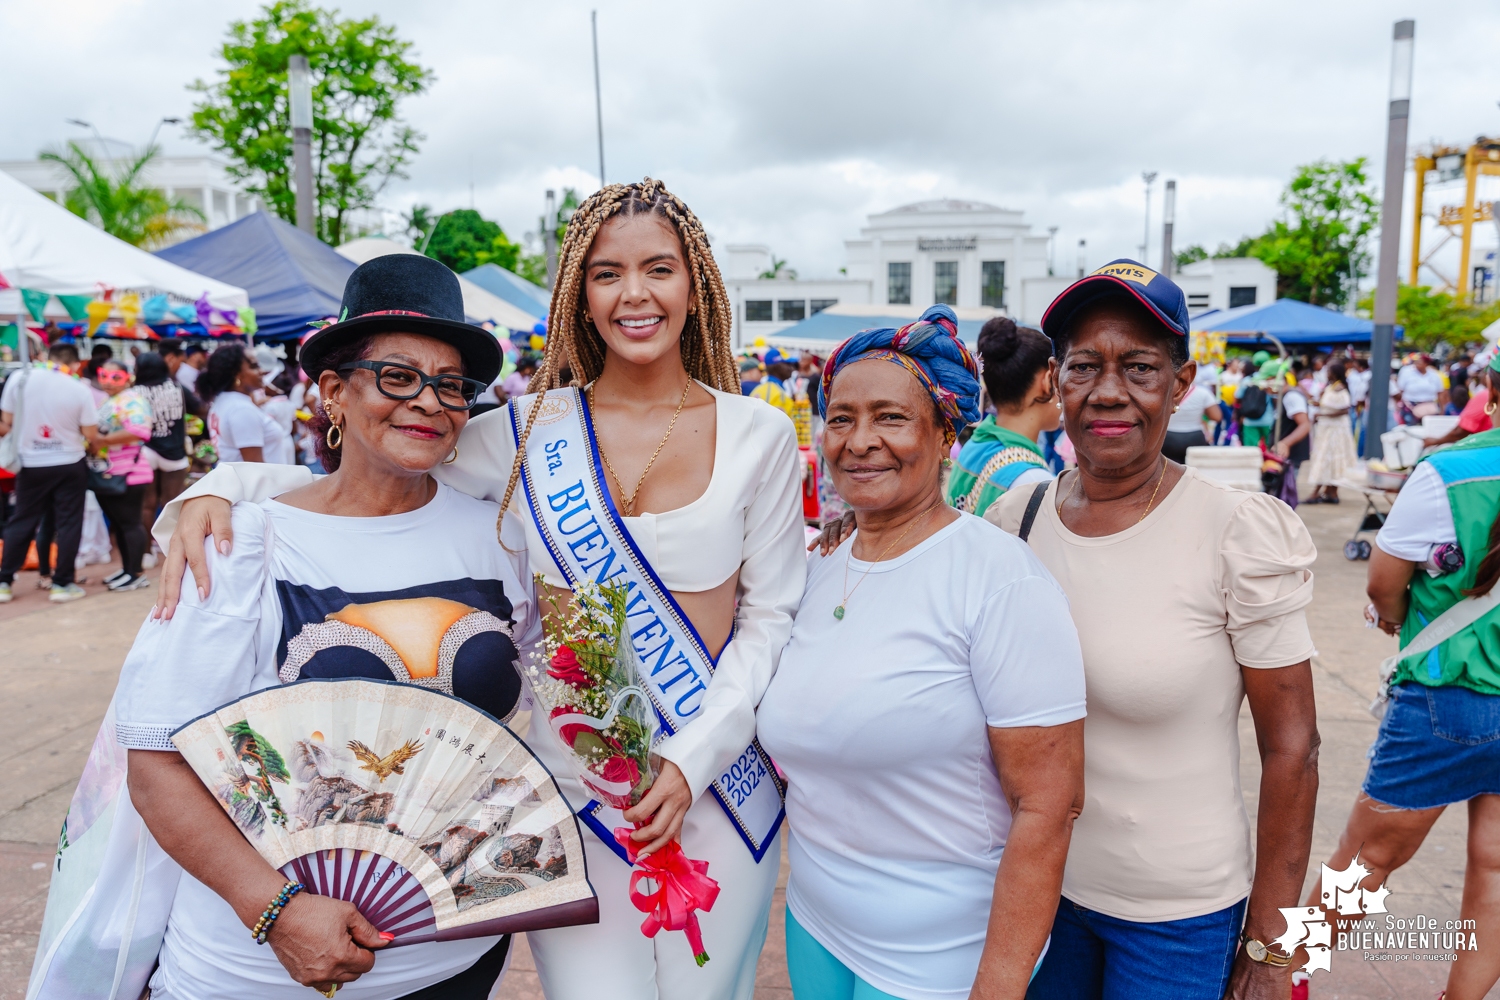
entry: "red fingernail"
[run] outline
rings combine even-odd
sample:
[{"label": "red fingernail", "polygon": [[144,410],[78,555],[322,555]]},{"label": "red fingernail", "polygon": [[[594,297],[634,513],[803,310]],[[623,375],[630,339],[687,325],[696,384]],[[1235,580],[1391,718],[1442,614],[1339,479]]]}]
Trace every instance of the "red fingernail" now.
[{"label": "red fingernail", "polygon": [[379,932],[379,937],[386,942],[390,942],[394,940],[396,935],[392,933],[391,932]]}]

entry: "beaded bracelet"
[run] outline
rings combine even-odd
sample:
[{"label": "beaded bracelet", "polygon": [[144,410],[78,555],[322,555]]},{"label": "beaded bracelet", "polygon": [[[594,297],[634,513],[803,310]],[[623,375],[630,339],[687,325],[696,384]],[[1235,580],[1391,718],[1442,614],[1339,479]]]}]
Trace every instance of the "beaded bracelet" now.
[{"label": "beaded bracelet", "polygon": [[261,915],[252,931],[252,936],[258,945],[264,945],[273,926],[280,914],[291,898],[305,888],[301,883],[287,882]]}]

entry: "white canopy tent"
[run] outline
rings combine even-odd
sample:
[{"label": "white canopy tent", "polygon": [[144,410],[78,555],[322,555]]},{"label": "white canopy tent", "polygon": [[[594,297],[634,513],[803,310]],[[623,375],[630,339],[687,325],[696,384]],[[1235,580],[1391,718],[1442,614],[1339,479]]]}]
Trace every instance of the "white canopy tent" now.
[{"label": "white canopy tent", "polygon": [[[219,309],[238,310],[249,305],[249,297],[243,289],[182,268],[111,236],[0,170],[0,277],[8,288],[0,288],[0,317],[22,314],[21,287],[55,295],[96,295],[102,286],[148,295],[163,294],[180,303],[192,303],[206,294],[211,305]],[[51,299],[47,313],[63,317],[67,314]]]},{"label": "white canopy tent", "polygon": [[[513,331],[529,332],[537,322],[535,318],[462,276],[458,276],[465,312],[470,322],[481,323],[488,320]],[[338,253],[359,265],[377,257],[398,253],[416,254],[416,251],[383,237],[362,237],[346,243],[336,248]]]}]

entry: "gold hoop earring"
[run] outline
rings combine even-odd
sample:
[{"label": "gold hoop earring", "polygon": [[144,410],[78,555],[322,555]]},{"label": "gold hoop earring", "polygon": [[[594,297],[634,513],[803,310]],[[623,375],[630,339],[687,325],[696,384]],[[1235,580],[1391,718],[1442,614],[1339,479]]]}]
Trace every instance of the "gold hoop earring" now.
[{"label": "gold hoop earring", "polygon": [[1500,401],[1491,401],[1486,404],[1484,411],[1486,415],[1493,416],[1497,409],[1500,405]]},{"label": "gold hoop earring", "polygon": [[451,465],[458,459],[458,449],[455,445],[452,454],[441,463],[445,465]]},{"label": "gold hoop earring", "polygon": [[329,428],[325,436],[325,442],[330,450],[340,450],[343,438],[341,427],[331,423]]}]

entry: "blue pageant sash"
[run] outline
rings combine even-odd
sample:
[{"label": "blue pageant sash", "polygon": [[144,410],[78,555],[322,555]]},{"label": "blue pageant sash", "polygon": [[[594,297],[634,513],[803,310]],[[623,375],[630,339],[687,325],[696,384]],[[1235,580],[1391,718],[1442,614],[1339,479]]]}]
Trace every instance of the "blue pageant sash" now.
[{"label": "blue pageant sash", "polygon": [[[604,485],[604,474],[585,396],[574,388],[549,390],[528,437],[521,478],[526,502],[544,543],[571,587],[582,579],[626,585],[630,595],[626,618],[644,673],[642,683],[662,725],[658,742],[677,732],[697,715],[716,665],[696,630],[635,544]],[[759,863],[783,821],[784,786],[757,739],[709,787]],[[612,830],[628,824],[619,810],[592,800],[578,814],[606,846],[629,863]],[[511,401],[510,414],[513,436],[517,443],[536,396],[528,395]]]}]

